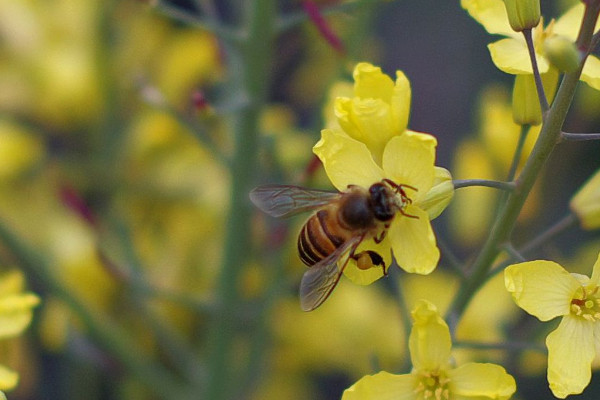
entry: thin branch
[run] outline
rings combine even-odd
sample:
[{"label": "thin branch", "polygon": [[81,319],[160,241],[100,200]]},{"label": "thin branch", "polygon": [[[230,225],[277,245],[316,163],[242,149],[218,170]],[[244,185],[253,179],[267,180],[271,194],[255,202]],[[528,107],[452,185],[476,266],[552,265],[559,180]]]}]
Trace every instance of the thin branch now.
[{"label": "thin branch", "polygon": [[197,15],[194,15],[187,11],[173,5],[167,1],[163,0],[156,0],[154,7],[158,12],[170,18],[187,25],[196,27],[213,33],[222,39],[235,43],[240,42],[240,34],[213,18],[203,18]]},{"label": "thin branch", "polygon": [[503,250],[504,250],[510,255],[512,259],[522,262],[527,261],[527,260],[510,242],[506,242],[503,246],[501,246]]},{"label": "thin branch", "polygon": [[543,232],[538,236],[520,248],[520,253],[528,253],[541,246],[547,243],[552,239],[567,229],[572,227],[576,225],[577,221],[577,217],[573,213],[569,213],[569,214],[562,218],[549,228]]},{"label": "thin branch", "polygon": [[515,182],[504,182],[491,180],[479,179],[467,179],[463,180],[453,180],[453,184],[455,189],[474,186],[489,187],[511,192],[516,188]]},{"label": "thin branch", "polygon": [[[356,0],[358,1],[340,3],[327,7],[322,7],[320,10],[320,15],[325,16],[354,11],[372,4],[379,0]],[[296,11],[298,12],[291,13],[279,19],[276,28],[279,33],[284,32],[297,26],[309,20],[309,17],[305,11]]]},{"label": "thin branch", "polygon": [[538,66],[533,42],[532,33],[531,29],[527,29],[522,32],[525,38],[527,45],[532,65],[533,73],[537,91],[542,113],[543,116],[549,108],[549,105],[545,93]]},{"label": "thin branch", "polygon": [[577,141],[596,140],[600,140],[600,133],[575,133],[561,132],[561,140],[570,141]]},{"label": "thin branch", "polygon": [[[577,217],[571,213],[564,217],[538,236],[527,243],[517,250],[518,254],[522,255],[527,254],[537,249],[547,243],[559,234],[572,227],[577,223]],[[491,270],[488,276],[488,280],[505,269],[509,265],[516,262],[525,261],[517,257],[512,256],[500,263]]]}]

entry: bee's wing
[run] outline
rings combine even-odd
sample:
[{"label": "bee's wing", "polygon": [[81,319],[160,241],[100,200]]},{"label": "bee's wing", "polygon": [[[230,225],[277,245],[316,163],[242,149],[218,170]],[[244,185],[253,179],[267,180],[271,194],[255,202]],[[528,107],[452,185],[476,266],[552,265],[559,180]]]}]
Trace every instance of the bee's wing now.
[{"label": "bee's wing", "polygon": [[300,286],[300,297],[301,307],[303,311],[312,311],[321,305],[328,297],[336,286],[350,258],[364,237],[362,235],[351,238],[338,248],[331,254],[313,266],[303,275]]},{"label": "bee's wing", "polygon": [[274,217],[289,217],[299,213],[316,209],[322,207],[340,196],[339,192],[311,189],[289,185],[264,185],[256,188],[251,191],[249,195],[252,202],[261,210]]}]

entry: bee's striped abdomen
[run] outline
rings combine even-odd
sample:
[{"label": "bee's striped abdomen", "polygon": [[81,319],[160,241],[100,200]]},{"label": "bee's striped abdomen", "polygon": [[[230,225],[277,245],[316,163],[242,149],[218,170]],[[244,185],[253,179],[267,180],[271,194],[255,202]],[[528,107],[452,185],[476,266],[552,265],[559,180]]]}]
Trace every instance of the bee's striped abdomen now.
[{"label": "bee's striped abdomen", "polygon": [[337,224],[331,218],[338,218],[326,209],[319,211],[309,219],[303,227],[298,238],[298,249],[301,260],[307,265],[311,266],[330,255],[346,241],[343,235],[346,232],[339,232],[339,227],[336,231]]}]

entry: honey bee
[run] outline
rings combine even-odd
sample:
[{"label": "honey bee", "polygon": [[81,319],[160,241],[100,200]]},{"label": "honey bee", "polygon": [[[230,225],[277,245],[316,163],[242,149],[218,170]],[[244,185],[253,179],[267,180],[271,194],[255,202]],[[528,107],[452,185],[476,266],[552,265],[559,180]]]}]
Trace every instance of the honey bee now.
[{"label": "honey bee", "polygon": [[412,186],[396,183],[388,179],[383,179],[367,189],[356,185],[349,185],[346,191],[338,192],[311,189],[289,185],[271,185],[259,186],[250,192],[250,199],[261,210],[274,217],[289,217],[303,212],[317,210],[307,221],[301,229],[297,243],[300,260],[310,268],[303,275],[300,286],[300,298],[301,308],[305,311],[312,311],[321,305],[329,296],[337,284],[350,259],[355,259],[359,268],[366,269],[377,266],[386,271],[384,259],[374,251],[368,250],[357,253],[358,246],[365,240],[372,239],[378,244],[383,240],[392,221],[398,212],[405,216],[413,218],[418,218],[404,212],[405,205],[412,203],[404,189],[417,190]]}]

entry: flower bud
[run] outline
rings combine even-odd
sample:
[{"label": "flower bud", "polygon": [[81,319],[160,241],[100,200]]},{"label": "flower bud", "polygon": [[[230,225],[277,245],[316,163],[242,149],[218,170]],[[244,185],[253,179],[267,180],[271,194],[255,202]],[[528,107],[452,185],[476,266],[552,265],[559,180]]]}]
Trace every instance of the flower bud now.
[{"label": "flower bud", "polygon": [[[516,75],[513,90],[512,103],[513,119],[516,124],[523,125],[531,125],[535,126],[540,124],[542,120],[541,109],[536,86],[533,75]],[[552,103],[558,82],[559,74],[555,68],[550,68],[547,73],[541,75],[542,83],[548,102]]]},{"label": "flower bud", "polygon": [[583,228],[590,230],[600,228],[600,170],[598,170],[579,190],[570,201],[570,208],[577,216]]},{"label": "flower bud", "polygon": [[544,41],[544,49],[545,55],[552,65],[556,67],[559,71],[572,72],[578,69],[580,61],[579,53],[574,43],[562,36],[553,36]]},{"label": "flower bud", "polygon": [[541,12],[540,9],[540,0],[503,0],[505,5],[509,20],[509,22],[513,30],[520,32],[524,30],[533,28],[539,24]]},{"label": "flower bud", "polygon": [[516,124],[523,125],[540,125],[542,118],[541,113],[541,109],[533,75],[516,75],[513,89],[512,102],[513,119]]},{"label": "flower bud", "polygon": [[429,215],[430,219],[433,219],[440,215],[442,211],[446,208],[453,197],[454,193],[454,186],[452,182],[452,177],[449,171],[440,167],[435,167],[435,174],[433,186],[427,193],[424,199],[419,204]]}]

